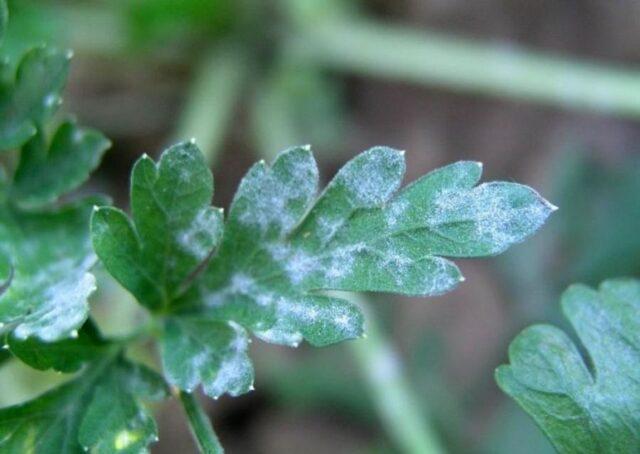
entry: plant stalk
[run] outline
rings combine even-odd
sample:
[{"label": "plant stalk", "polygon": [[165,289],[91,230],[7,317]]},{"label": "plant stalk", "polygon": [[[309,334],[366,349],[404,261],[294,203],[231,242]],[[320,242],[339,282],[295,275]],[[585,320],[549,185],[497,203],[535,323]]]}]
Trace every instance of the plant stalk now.
[{"label": "plant stalk", "polygon": [[504,97],[579,110],[583,110],[634,118],[640,117],[640,72],[636,69],[525,50],[506,43],[485,43],[440,33],[384,24],[356,17],[332,17],[310,22],[289,38],[290,50],[302,58],[307,58],[315,64],[368,77],[377,77],[438,87],[458,91]]},{"label": "plant stalk", "polygon": [[349,342],[349,347],[370,389],[370,393],[378,409],[378,413],[389,435],[405,453],[418,454],[441,454],[445,451],[437,435],[431,426],[423,404],[416,399],[409,383],[403,373],[401,359],[391,343],[384,335],[364,296],[359,294],[352,294],[346,298],[359,305],[365,316],[367,338]]},{"label": "plant stalk", "polygon": [[209,419],[193,393],[188,393],[183,391],[179,391],[178,398],[188,419],[190,430],[200,452],[204,454],[222,454],[224,451],[210,423]]}]

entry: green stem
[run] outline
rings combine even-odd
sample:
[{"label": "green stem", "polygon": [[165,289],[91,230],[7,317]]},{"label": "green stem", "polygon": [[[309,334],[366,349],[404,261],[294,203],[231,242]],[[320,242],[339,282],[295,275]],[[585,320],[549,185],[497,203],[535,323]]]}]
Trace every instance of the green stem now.
[{"label": "green stem", "polygon": [[188,140],[194,137],[209,163],[216,161],[230,120],[234,112],[235,105],[245,78],[246,64],[241,52],[236,48],[216,47],[207,54],[196,72],[195,77],[177,128],[174,134],[176,141]]},{"label": "green stem", "polygon": [[393,26],[353,17],[340,18],[333,16],[307,23],[289,39],[290,50],[299,56],[310,59],[314,64],[369,77],[374,76],[468,92],[501,96],[569,108],[594,111],[636,118],[640,116],[640,72],[636,70],[529,51],[505,44],[490,44],[439,33],[413,30],[403,26]]},{"label": "green stem", "polygon": [[349,346],[369,386],[371,395],[378,409],[378,413],[389,435],[404,452],[415,454],[440,454],[446,452],[430,424],[423,405],[415,398],[415,394],[403,373],[401,359],[391,343],[383,334],[372,311],[368,310],[368,303],[363,295],[354,294],[347,298],[360,306],[365,314],[367,338],[351,342]]},{"label": "green stem", "polygon": [[222,454],[224,451],[216,435],[206,414],[193,394],[179,391],[178,398],[187,416],[191,432],[201,453],[206,454]]}]

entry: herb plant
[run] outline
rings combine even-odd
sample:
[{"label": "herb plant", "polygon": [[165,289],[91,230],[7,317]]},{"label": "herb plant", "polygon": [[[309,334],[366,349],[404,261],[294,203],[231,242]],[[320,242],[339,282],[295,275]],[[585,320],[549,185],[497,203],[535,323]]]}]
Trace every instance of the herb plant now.
[{"label": "herb plant", "polygon": [[[0,449],[4,452],[68,453],[79,452],[142,452],[158,437],[156,424],[143,402],[165,398],[171,392],[180,399],[201,451],[218,453],[222,449],[192,393],[200,386],[209,397],[244,394],[253,388],[254,376],[248,353],[250,334],[267,342],[295,346],[304,340],[317,347],[363,336],[364,322],[359,307],[330,291],[375,291],[427,296],[448,292],[464,279],[450,258],[494,256],[536,231],[555,208],[530,188],[515,183],[497,182],[479,184],[481,164],[462,161],[434,171],[400,190],[405,168],[403,153],[386,147],[374,147],[349,161],[318,196],[319,172],[309,146],[295,147],[281,153],[270,166],[260,161],[244,176],[226,218],[222,210],[211,206],[214,179],[195,143],[183,142],[167,149],[156,162],[144,154],[134,166],[131,178],[131,217],[101,198],[68,195],[88,178],[110,143],[98,132],[55,117],[67,72],[70,53],[39,47],[25,54],[12,76],[5,70],[0,84],[0,164],[0,270],[3,274],[0,298],[0,332],[10,353],[32,368],[75,374],[69,381],[28,402],[0,410]],[[124,338],[105,338],[89,313],[89,297],[97,286],[91,269],[97,260],[151,313],[150,322]],[[128,358],[127,348],[142,339],[157,342],[161,365],[155,370]]]},{"label": "herb plant", "polygon": [[573,285],[562,295],[562,310],[573,326],[588,355],[588,360],[583,359],[578,348],[562,330],[548,325],[535,325],[524,330],[512,343],[509,349],[510,365],[500,366],[495,373],[500,387],[517,401],[535,420],[560,453],[634,453],[640,450],[640,336],[640,281],[629,279],[607,280],[596,290],[583,285]]}]

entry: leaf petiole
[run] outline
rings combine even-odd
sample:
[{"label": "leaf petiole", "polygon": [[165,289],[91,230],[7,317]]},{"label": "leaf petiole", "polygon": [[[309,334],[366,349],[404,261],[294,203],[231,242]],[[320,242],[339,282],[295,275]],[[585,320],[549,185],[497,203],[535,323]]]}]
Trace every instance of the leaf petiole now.
[{"label": "leaf petiole", "polygon": [[223,454],[224,451],[218,439],[204,410],[199,403],[193,393],[189,393],[179,390],[177,396],[187,417],[192,435],[201,453],[206,454]]}]

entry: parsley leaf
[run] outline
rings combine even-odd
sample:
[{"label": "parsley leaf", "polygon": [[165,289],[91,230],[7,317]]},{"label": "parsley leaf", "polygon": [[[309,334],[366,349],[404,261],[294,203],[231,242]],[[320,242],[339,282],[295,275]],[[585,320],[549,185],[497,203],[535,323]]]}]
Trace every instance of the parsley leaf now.
[{"label": "parsley leaf", "polygon": [[41,206],[54,201],[60,196],[76,188],[88,178],[90,173],[97,167],[103,154],[110,145],[109,141],[97,131],[81,127],[72,122],[65,122],[57,130],[48,148],[40,133],[22,150],[20,161],[15,173],[10,195],[13,202],[23,207]]},{"label": "parsley leaf", "polygon": [[134,166],[131,189],[132,221],[120,209],[105,207],[96,210],[92,218],[93,246],[108,270],[147,307],[165,318],[160,351],[167,381],[189,392],[202,383],[205,393],[215,398],[226,392],[234,396],[252,388],[253,372],[247,353],[247,329],[268,342],[295,346],[304,339],[319,347],[363,335],[363,316],[353,303],[322,293],[327,290],[380,291],[432,296],[451,290],[462,278],[457,266],[443,257],[473,257],[498,254],[539,228],[554,208],[530,188],[513,183],[489,183],[476,186],[482,169],[478,163],[462,162],[434,171],[397,193],[406,170],[402,152],[379,146],[359,155],[342,168],[318,197],[318,168],[309,147],[296,147],[281,153],[270,168],[262,161],[251,168],[240,184],[222,233],[222,212],[210,206],[213,180],[195,144],[181,143],[165,151],[157,164],[144,155]]},{"label": "parsley leaf", "polygon": [[91,226],[94,249],[110,273],[144,305],[153,310],[166,309],[181,291],[181,287],[190,276],[209,255],[217,244],[222,233],[222,211],[210,206],[213,193],[213,178],[196,146],[191,143],[183,143],[166,150],[157,165],[146,155],[139,159],[132,172],[131,191],[132,223],[126,214],[116,208],[104,207],[97,210],[92,217]]},{"label": "parsley leaf", "polygon": [[[303,338],[320,345],[359,336],[362,331],[362,316],[349,302],[317,294],[322,290],[380,291],[419,295],[436,295],[449,291],[463,279],[458,268],[444,257],[475,257],[498,254],[538,229],[554,208],[530,188],[518,184],[499,182],[476,185],[482,168],[476,162],[460,162],[435,171],[416,181],[394,196],[403,179],[405,167],[403,153],[384,147],[376,147],[359,155],[344,166],[317,199],[318,175],[316,163],[308,147],[300,147],[283,152],[269,169],[263,161],[252,167],[243,180],[232,204],[219,251],[186,300],[200,310],[213,316],[230,319],[254,330],[259,337],[272,342],[296,345]],[[313,324],[322,327],[322,339],[314,338],[306,328]]]},{"label": "parsley leaf", "polygon": [[76,337],[64,339],[54,342],[45,342],[35,338],[29,338],[25,340],[20,340],[13,336],[8,336],[7,343],[10,352],[26,364],[36,369],[41,370],[53,369],[60,372],[69,373],[78,371],[82,366],[98,359],[108,351],[109,343],[102,339],[96,327],[92,321],[88,320],[83,326]]},{"label": "parsley leaf", "polygon": [[18,65],[15,80],[0,85],[0,151],[9,150],[20,147],[36,134],[37,130],[43,128],[57,110],[60,104],[60,95],[66,81],[71,53],[45,47],[40,47],[27,52]]},{"label": "parsley leaf", "polygon": [[253,387],[253,368],[247,353],[248,339],[245,331],[239,327],[228,323],[200,318],[176,317],[167,322],[166,331],[161,342],[161,353],[166,379],[171,383],[190,393],[202,382],[204,392],[215,399],[225,393],[236,396],[246,392]]},{"label": "parsley leaf", "polygon": [[15,210],[8,206],[0,204],[0,256],[8,257],[13,267],[13,278],[7,290],[0,297],[0,323],[13,330],[14,335],[20,339],[35,336],[46,342],[72,336],[88,316],[87,298],[95,289],[95,278],[89,271],[95,260],[88,234],[87,225],[93,203],[102,203],[101,199],[89,198],[61,206],[33,212]]},{"label": "parsley leaf", "polygon": [[149,369],[112,355],[108,355],[89,366],[82,374],[70,382],[52,390],[29,402],[0,410],[0,449],[7,452],[36,452],[45,454],[74,453],[90,449],[94,452],[109,453],[140,453],[150,443],[157,440],[157,429],[153,419],[141,404],[141,400],[158,399],[166,396],[166,388],[161,378]]},{"label": "parsley leaf", "polygon": [[535,325],[524,330],[511,344],[509,350],[510,365],[499,366],[495,374],[500,387],[520,404],[535,420],[560,453],[634,453],[640,451],[640,314],[640,280],[625,279],[605,281],[597,291],[583,285],[573,285],[562,296],[562,310],[573,326],[588,355],[588,360],[583,359],[577,347],[563,331],[550,325]]}]

